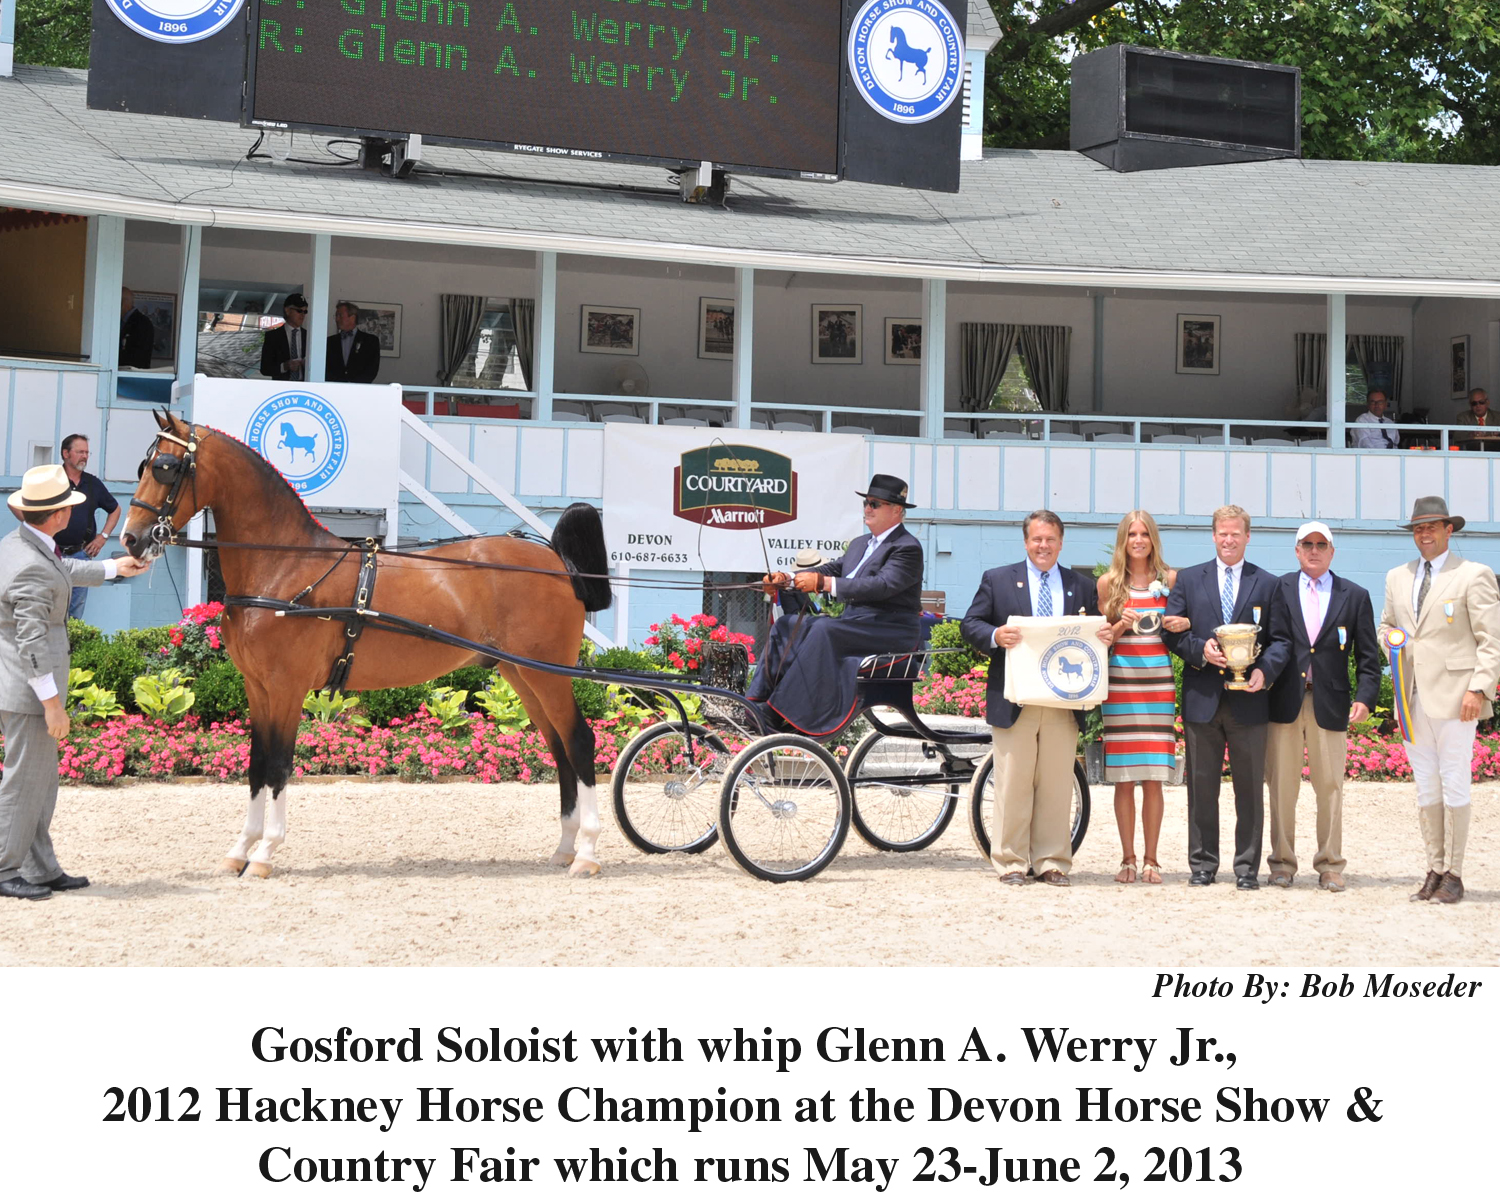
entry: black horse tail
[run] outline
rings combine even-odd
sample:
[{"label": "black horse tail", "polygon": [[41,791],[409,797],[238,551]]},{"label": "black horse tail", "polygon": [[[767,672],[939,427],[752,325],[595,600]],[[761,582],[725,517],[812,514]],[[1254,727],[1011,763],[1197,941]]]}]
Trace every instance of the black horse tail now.
[{"label": "black horse tail", "polygon": [[556,523],[551,540],[552,548],[561,558],[571,576],[575,594],[589,612],[600,612],[609,608],[613,601],[612,591],[608,578],[608,561],[600,514],[591,504],[579,502],[570,505]]}]

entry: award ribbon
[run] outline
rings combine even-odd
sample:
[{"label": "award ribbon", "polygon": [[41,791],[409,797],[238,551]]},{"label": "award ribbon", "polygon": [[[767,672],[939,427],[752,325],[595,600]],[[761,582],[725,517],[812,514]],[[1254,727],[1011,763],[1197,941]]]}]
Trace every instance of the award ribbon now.
[{"label": "award ribbon", "polygon": [[1402,651],[1408,641],[1408,634],[1402,628],[1392,628],[1386,634],[1393,685],[1393,707],[1403,741],[1409,743],[1413,741],[1411,729],[1409,680]]}]

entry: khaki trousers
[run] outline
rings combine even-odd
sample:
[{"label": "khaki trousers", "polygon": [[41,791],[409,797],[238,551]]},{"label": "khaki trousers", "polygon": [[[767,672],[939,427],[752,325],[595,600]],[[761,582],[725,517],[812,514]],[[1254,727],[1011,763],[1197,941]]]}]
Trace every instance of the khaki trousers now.
[{"label": "khaki trousers", "polygon": [[1307,691],[1296,719],[1289,723],[1271,722],[1266,753],[1270,812],[1270,848],[1267,865],[1273,875],[1279,871],[1295,875],[1298,866],[1295,851],[1295,813],[1301,785],[1304,748],[1317,808],[1316,826],[1317,848],[1313,864],[1315,872],[1344,872],[1346,863],[1341,851],[1342,813],[1342,791],[1346,768],[1347,732],[1323,730],[1315,720],[1312,694]]},{"label": "khaki trousers", "polygon": [[995,790],[995,813],[999,836],[992,848],[992,862],[1000,874],[1033,869],[1037,875],[1054,869],[1066,874],[1071,870],[1071,805],[1078,730],[1073,711],[1031,705],[1022,707],[1014,725],[1008,729],[992,728]]}]

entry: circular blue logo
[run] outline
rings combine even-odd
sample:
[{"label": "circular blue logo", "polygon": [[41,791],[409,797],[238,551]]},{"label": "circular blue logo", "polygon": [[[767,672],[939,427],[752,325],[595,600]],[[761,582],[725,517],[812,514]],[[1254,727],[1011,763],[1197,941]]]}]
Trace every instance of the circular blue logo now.
[{"label": "circular blue logo", "polygon": [[905,125],[931,121],[945,111],[961,93],[964,73],[963,36],[949,11],[935,0],[866,0],[852,24],[848,49],[849,63],[856,88],[869,105],[888,119]]},{"label": "circular blue logo", "polygon": [[160,0],[107,0],[109,7],[120,20],[142,36],[164,43],[190,43],[208,38],[229,24],[241,10],[245,0]]},{"label": "circular blue logo", "polygon": [[326,488],[339,474],[347,458],[348,444],[346,427],[338,410],[319,396],[303,391],[288,391],[274,396],[261,405],[251,417],[246,429],[244,441],[277,468],[299,494],[307,496]]},{"label": "circular blue logo", "polygon": [[1099,657],[1092,646],[1085,641],[1075,638],[1062,638],[1051,644],[1043,655],[1040,664],[1041,675],[1047,685],[1059,698],[1069,701],[1077,701],[1089,695],[1098,685],[1101,677],[1102,667]]}]

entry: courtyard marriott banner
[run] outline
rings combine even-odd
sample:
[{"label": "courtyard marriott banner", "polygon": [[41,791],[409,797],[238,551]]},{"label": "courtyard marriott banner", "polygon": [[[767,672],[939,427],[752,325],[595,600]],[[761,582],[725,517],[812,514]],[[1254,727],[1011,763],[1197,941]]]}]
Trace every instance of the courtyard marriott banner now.
[{"label": "courtyard marriott banner", "polygon": [[839,556],[849,541],[863,531],[858,491],[869,481],[867,446],[862,437],[697,427],[649,427],[619,423],[605,427],[604,528],[612,566],[621,568],[764,573],[768,556],[773,569],[789,570],[798,549],[816,549],[831,558]]}]

